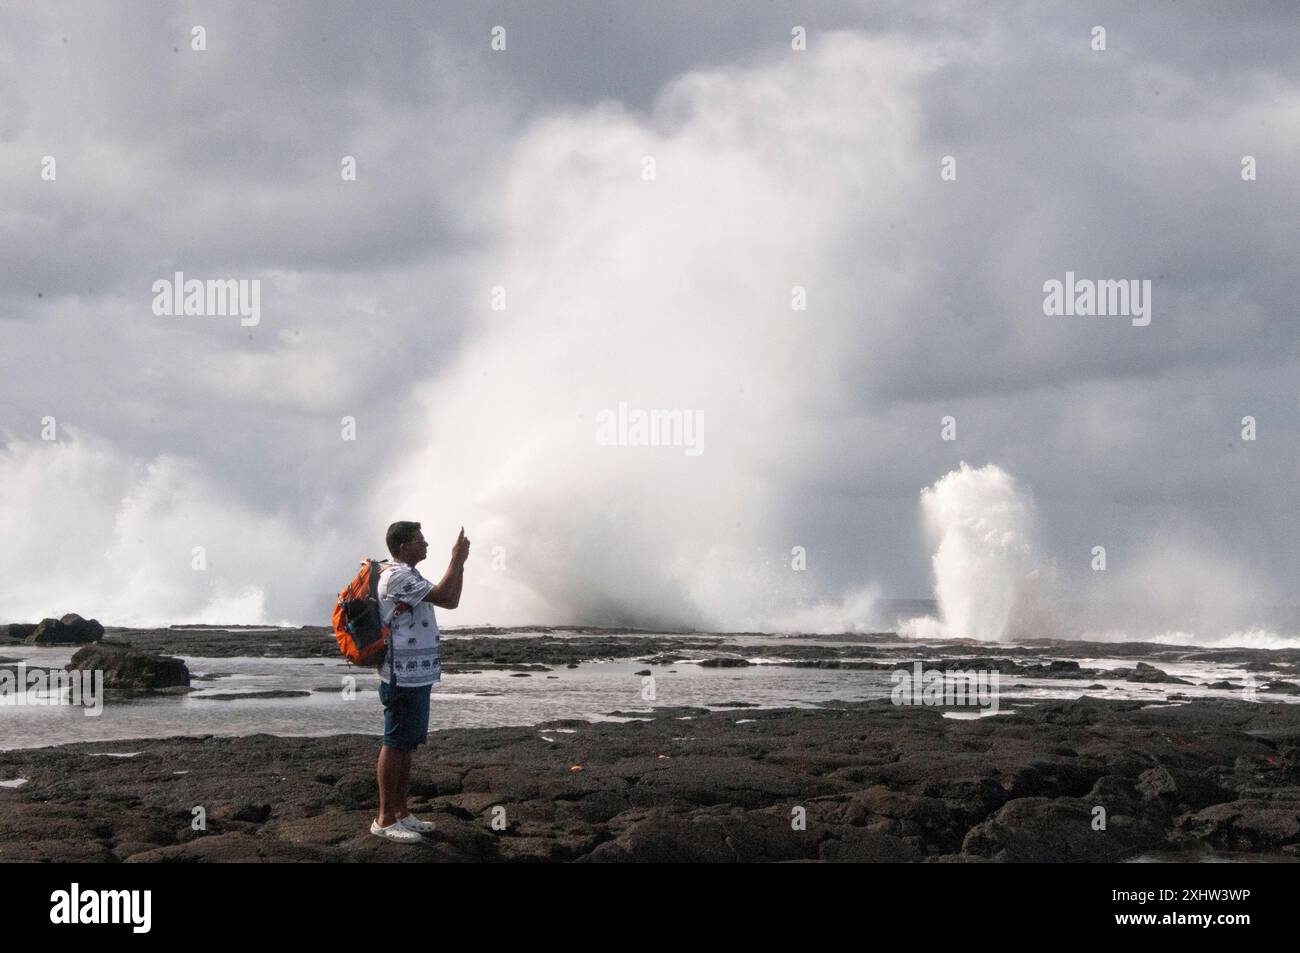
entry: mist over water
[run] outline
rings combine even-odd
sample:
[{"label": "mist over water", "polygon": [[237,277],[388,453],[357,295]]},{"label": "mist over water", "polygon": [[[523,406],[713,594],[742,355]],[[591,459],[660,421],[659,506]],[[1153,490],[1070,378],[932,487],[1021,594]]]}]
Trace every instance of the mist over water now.
[{"label": "mist over water", "polygon": [[1153,527],[1150,539],[1121,565],[1099,563],[1093,550],[1080,554],[1090,568],[1084,585],[1068,591],[1040,542],[1033,495],[995,463],[974,469],[964,463],[921,492],[921,518],[934,547],[932,564],[937,615],[899,619],[898,628],[905,635],[926,638],[966,638],[993,641],[1032,638],[1073,638],[1106,642],[1138,641],[1226,648],[1300,648],[1300,611],[1280,604],[1276,596],[1257,583],[1250,570],[1203,545]]}]

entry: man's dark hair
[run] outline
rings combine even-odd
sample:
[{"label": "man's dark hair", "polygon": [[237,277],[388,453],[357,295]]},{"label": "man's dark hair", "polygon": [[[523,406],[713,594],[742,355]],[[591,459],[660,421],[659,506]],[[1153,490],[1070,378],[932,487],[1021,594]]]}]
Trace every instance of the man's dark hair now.
[{"label": "man's dark hair", "polygon": [[415,535],[420,531],[422,525],[418,522],[406,521],[399,521],[391,524],[388,528],[386,534],[386,545],[391,555],[396,558],[402,545],[414,539]]}]

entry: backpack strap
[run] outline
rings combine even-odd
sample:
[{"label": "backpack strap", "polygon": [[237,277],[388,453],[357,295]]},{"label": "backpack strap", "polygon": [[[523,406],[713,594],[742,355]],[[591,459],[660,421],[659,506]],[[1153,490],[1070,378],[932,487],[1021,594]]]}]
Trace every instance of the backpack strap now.
[{"label": "backpack strap", "polygon": [[[379,616],[380,625],[383,625],[382,614],[382,609],[379,603],[378,592],[379,578],[383,570],[380,562],[372,559],[367,561],[371,564],[370,577],[370,598],[374,601],[375,609]],[[390,629],[387,647],[387,651],[389,659],[391,684],[394,689],[398,687],[397,676],[397,663],[395,651],[395,642],[392,631]]]}]

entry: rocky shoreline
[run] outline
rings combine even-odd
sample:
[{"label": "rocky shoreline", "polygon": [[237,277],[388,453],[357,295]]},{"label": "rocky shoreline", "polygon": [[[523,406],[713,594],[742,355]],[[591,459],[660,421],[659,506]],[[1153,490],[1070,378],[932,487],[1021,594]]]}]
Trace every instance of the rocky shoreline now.
[{"label": "rocky shoreline", "polygon": [[[1239,665],[1244,671],[1277,672],[1258,687],[1263,692],[1300,693],[1300,649],[1205,648],[1142,642],[1090,642],[1077,640],[1045,639],[998,644],[969,640],[934,642],[902,639],[892,632],[772,637],[761,633],[657,633],[595,627],[447,628],[441,649],[444,673],[498,669],[541,672],[547,666],[571,666],[594,659],[640,659],[657,666],[706,655],[705,666],[745,667],[753,654],[780,656],[786,666],[875,670],[897,670],[901,654],[912,660],[999,671],[1004,676],[1062,679],[1118,678],[1135,682],[1188,684],[1160,669],[1161,662],[1213,662]],[[187,626],[155,629],[107,628],[104,637],[109,643],[127,643],[137,652],[154,655],[217,658],[242,656],[288,658],[339,658],[338,647],[329,628],[317,626],[294,628]],[[1069,660],[1103,657],[1134,659],[1133,668],[1102,671]],[[747,635],[776,640],[760,651],[740,643]],[[0,636],[0,652],[21,650],[23,641]]]},{"label": "rocky shoreline", "polygon": [[[527,727],[446,730],[434,733],[414,757],[413,808],[439,825],[426,847],[389,844],[366,833],[375,809],[375,737],[177,737],[0,752],[0,780],[28,778],[20,788],[0,788],[0,861],[196,862],[201,861],[879,861],[883,862],[1114,861],[1163,852],[1228,851],[1270,859],[1300,858],[1300,706],[1211,699],[1168,707],[1088,698],[1015,708],[1013,714],[970,720],[945,719],[937,709],[834,701],[807,709],[656,709],[650,720],[621,723],[570,720]],[[203,809],[207,830],[191,829],[197,807]]]}]

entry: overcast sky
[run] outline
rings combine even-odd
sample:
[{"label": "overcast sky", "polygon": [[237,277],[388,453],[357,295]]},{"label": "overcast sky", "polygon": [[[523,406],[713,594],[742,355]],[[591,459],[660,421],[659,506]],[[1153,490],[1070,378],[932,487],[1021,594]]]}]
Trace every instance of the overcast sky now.
[{"label": "overcast sky", "polygon": [[[659,624],[766,628],[811,605],[852,626],[875,598],[930,597],[933,541],[924,534],[919,493],[962,463],[1002,467],[1033,507],[1036,555],[1071,601],[1231,605],[1238,625],[1258,606],[1298,602],[1300,477],[1300,64],[1295,3],[937,3],[519,2],[8,4],[0,9],[0,536],[0,621],[76,612],[108,622],[323,622],[361,555],[380,555],[390,520],[421,519],[432,550],[424,573],[437,578],[462,523],[474,545],[463,608],[442,622]],[[1043,314],[1043,283],[1070,272],[1085,278],[1151,280],[1151,321]],[[261,280],[261,317],[155,315],[152,284],[179,271],[188,278]],[[704,449],[598,446],[596,415],[619,406],[700,412]],[[1106,574],[1091,569],[1095,545],[1107,547]],[[806,288],[807,310],[791,309],[792,287]],[[789,567],[795,546],[807,550],[806,572]],[[957,440],[940,439],[943,417],[955,417]],[[940,178],[943,156],[956,158],[956,180]],[[1256,418],[1257,440],[1242,441],[1244,416]],[[807,50],[792,50],[793,27],[806,28]],[[344,156],[356,157],[355,182],[340,175]]]}]

